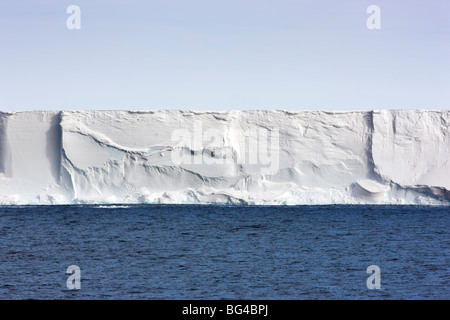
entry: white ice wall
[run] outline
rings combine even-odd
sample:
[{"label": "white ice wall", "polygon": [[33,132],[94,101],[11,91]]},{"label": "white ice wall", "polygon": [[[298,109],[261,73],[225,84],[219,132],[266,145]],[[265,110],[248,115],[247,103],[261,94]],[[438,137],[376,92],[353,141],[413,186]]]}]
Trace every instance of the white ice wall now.
[{"label": "white ice wall", "polygon": [[449,111],[356,111],[350,112],[291,111],[248,111],[202,112],[161,110],[157,111],[85,111],[0,113],[0,203],[203,203],[207,202],[273,204],[378,203],[448,203],[450,198],[449,160],[450,156]]},{"label": "white ice wall", "polygon": [[[61,141],[60,112],[36,112],[2,113],[0,117],[3,124],[0,130],[0,171],[4,172],[0,178],[0,201],[7,202],[12,199],[18,199],[26,203],[38,201],[49,201],[49,189],[57,189],[60,176],[61,152]],[[58,197],[62,199],[62,195],[58,191]]]},{"label": "white ice wall", "polygon": [[403,186],[412,186],[419,185],[440,187],[450,190],[450,139],[449,135],[450,119],[450,113],[431,111],[426,112],[416,111],[379,111],[374,113],[373,157],[376,167],[383,179],[395,182]]}]

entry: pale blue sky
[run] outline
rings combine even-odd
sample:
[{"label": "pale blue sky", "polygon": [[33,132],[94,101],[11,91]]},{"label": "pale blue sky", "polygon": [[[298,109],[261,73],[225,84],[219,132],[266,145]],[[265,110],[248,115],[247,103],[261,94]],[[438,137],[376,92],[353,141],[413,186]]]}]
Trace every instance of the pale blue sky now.
[{"label": "pale blue sky", "polygon": [[[155,1],[105,0],[28,0],[0,1],[0,110],[66,109],[189,109],[206,110],[255,109],[320,109],[333,110],[418,108],[423,109],[450,109],[450,1],[446,0],[270,0],[161,0]],[[366,27],[367,7],[376,3],[381,9],[381,30],[370,30]],[[66,29],[67,7],[76,3],[81,9],[81,30]]]}]

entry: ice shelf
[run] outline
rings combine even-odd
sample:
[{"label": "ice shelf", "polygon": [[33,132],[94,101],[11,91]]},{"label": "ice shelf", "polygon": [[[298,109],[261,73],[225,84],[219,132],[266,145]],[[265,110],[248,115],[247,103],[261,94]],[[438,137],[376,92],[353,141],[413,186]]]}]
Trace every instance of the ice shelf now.
[{"label": "ice shelf", "polygon": [[450,111],[398,110],[364,111],[204,111],[158,110],[154,111],[50,111],[0,112],[0,204],[25,204],[184,203],[257,204],[264,205],[335,204],[450,204]]}]

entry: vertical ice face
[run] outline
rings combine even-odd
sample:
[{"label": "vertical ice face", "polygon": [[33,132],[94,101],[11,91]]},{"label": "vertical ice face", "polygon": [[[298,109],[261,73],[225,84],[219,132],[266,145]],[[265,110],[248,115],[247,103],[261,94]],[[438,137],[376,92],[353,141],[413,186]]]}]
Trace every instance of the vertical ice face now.
[{"label": "vertical ice face", "polygon": [[416,111],[395,110],[393,111],[379,111],[374,113],[373,154],[375,167],[384,180],[391,181],[405,187],[418,186],[423,186],[443,188],[450,190],[450,136],[449,132],[450,124],[450,111],[430,111],[426,112]]},{"label": "vertical ice face", "polygon": [[[170,192],[186,195],[188,191],[205,194],[213,194],[211,202],[220,194],[226,193],[228,197],[257,201],[310,201],[311,197],[322,198],[332,188],[337,198],[357,179],[364,178],[369,174],[367,154],[366,150],[371,132],[366,128],[366,112],[301,112],[265,111],[199,112],[162,110],[145,112],[114,111],[66,112],[62,113],[63,149],[68,163],[63,165],[73,182],[75,198],[93,201],[107,197],[135,198],[137,193],[144,189],[154,194]],[[273,193],[285,193],[281,198]]]},{"label": "vertical ice face", "polygon": [[13,178],[30,184],[49,185],[58,181],[59,175],[60,159],[61,137],[61,133],[59,125],[59,112],[21,112],[11,115],[9,118],[6,134],[9,145],[9,151],[11,155],[11,174]]},{"label": "vertical ice face", "polygon": [[3,175],[5,177],[11,177],[11,160],[6,132],[9,113],[0,112],[0,175]]},{"label": "vertical ice face", "polygon": [[[61,160],[61,139],[60,112],[37,111],[35,112],[21,112],[2,115],[0,145],[0,169],[8,179],[3,181],[1,188],[1,196],[7,195],[19,198],[26,203],[31,203],[48,200],[53,191],[58,188]],[[59,197],[61,192],[57,191]]]},{"label": "vertical ice face", "polygon": [[158,111],[44,111],[0,113],[0,203],[162,203],[230,203],[279,204],[374,203],[449,203],[450,195],[450,160],[449,111],[359,111],[337,112],[311,111],[191,111],[162,110]]}]

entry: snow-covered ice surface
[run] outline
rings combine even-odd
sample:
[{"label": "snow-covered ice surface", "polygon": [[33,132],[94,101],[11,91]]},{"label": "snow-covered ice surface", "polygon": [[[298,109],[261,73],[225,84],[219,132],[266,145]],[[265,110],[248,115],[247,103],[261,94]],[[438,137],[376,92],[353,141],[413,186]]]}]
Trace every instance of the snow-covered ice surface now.
[{"label": "snow-covered ice surface", "polygon": [[328,112],[322,111],[193,111],[161,110],[157,111],[60,111],[0,112],[0,204],[63,204],[82,203],[105,204],[162,203],[224,203],[277,205],[318,204],[427,204],[450,205],[450,111],[401,110]]}]

